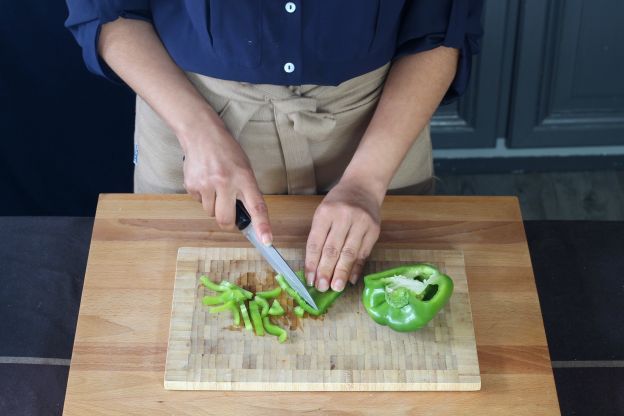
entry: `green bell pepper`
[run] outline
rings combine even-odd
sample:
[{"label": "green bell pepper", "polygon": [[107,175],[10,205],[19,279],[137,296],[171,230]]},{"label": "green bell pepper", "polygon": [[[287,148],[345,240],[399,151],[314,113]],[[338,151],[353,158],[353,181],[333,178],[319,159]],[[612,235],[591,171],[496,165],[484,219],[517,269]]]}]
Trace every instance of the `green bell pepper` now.
[{"label": "green bell pepper", "polygon": [[249,301],[249,310],[250,316],[256,335],[260,336],[264,336],[265,331],[263,325],[262,319],[259,308],[258,304],[254,301]]},{"label": "green bell pepper", "polygon": [[396,331],[403,332],[415,331],[426,325],[447,303],[453,292],[453,282],[450,277],[442,273],[435,267],[429,264],[419,263],[412,265],[399,267],[368,275],[364,277],[364,288],[362,300],[365,308],[371,318],[379,324],[388,326]]},{"label": "green bell pepper", "polygon": [[329,308],[337,298],[341,296],[343,292],[334,291],[330,289],[325,292],[320,292],[313,286],[308,286],[302,271],[298,271],[296,274],[300,281],[301,281],[316,304],[318,308],[318,310],[313,309],[294,289],[292,289],[283,276],[278,274],[276,279],[281,288],[289,294],[298,304],[302,308],[311,315],[318,316],[326,313]]},{"label": "green bell pepper", "polygon": [[297,317],[301,318],[304,316],[305,312],[305,310],[300,306],[296,306],[293,311],[294,311],[294,313]]},{"label": "green bell pepper", "polygon": [[268,311],[268,315],[276,316],[280,316],[284,315],[285,311],[281,305],[278,300],[274,300],[271,305]]},{"label": "green bell pepper", "polygon": [[218,313],[223,312],[229,310],[231,311],[235,327],[240,325],[240,317],[238,305],[235,301],[231,300],[219,306],[212,307],[207,311],[210,313]]},{"label": "green bell pepper", "polygon": [[246,307],[244,302],[240,304],[240,309],[245,329],[249,331],[253,331],[252,325],[248,311],[247,307]]},{"label": "green bell pepper", "polygon": [[264,317],[268,315],[269,308],[269,304],[267,300],[264,298],[255,295],[254,300],[258,305],[261,309],[261,316]]},{"label": "green bell pepper", "polygon": [[268,316],[261,318],[267,333],[278,337],[278,343],[283,343],[287,340],[288,335],[287,331],[271,322]]},{"label": "green bell pepper", "polygon": [[256,296],[266,299],[270,299],[278,297],[281,293],[282,289],[278,286],[271,290],[258,292],[257,291]]}]

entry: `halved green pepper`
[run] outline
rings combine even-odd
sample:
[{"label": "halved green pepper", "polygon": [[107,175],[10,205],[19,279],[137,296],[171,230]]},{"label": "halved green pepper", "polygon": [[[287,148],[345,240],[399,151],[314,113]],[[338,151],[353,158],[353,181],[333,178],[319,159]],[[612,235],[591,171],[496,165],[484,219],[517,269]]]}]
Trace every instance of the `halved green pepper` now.
[{"label": "halved green pepper", "polygon": [[399,267],[368,275],[364,277],[364,288],[362,300],[365,308],[373,320],[379,324],[386,325],[399,332],[406,332],[418,330],[427,324],[447,303],[453,293],[453,282],[450,277],[444,274],[432,265],[421,263]]},{"label": "halved green pepper", "polygon": [[329,308],[337,298],[341,296],[343,292],[334,291],[330,289],[325,292],[320,292],[313,286],[308,286],[302,271],[295,272],[299,279],[304,285],[310,295],[313,299],[317,306],[318,310],[313,309],[294,289],[292,289],[283,276],[278,274],[276,277],[278,283],[298,304],[302,308],[311,315],[318,316],[326,313]]}]

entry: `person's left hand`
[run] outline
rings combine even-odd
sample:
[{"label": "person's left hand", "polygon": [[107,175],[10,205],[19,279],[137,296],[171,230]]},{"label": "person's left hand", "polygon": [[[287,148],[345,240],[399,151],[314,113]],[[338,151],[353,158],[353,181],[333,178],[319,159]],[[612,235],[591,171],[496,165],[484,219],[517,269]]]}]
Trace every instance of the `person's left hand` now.
[{"label": "person's left hand", "polygon": [[384,195],[366,188],[359,183],[341,180],[325,197],[316,210],[307,242],[305,267],[306,279],[309,285],[314,284],[319,291],[326,291],[330,287],[336,291],[342,291],[348,279],[354,285],[360,276],[365,262],[379,236],[380,230],[380,208]]}]

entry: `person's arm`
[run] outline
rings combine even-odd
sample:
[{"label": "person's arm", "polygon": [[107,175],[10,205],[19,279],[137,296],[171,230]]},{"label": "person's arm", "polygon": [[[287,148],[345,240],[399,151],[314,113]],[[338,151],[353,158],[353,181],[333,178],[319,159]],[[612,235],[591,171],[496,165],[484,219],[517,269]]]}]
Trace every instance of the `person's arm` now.
[{"label": "person's arm", "polygon": [[342,290],[348,280],[355,283],[361,273],[363,265],[378,238],[380,230],[380,208],[388,186],[407,152],[421,131],[425,127],[447,91],[456,74],[458,58],[458,49],[439,47],[431,50],[403,57],[393,63],[374,115],[351,161],[338,184],[330,191],[316,210],[306,248],[306,278],[310,284],[314,283],[319,290],[326,290],[330,287],[335,290]]},{"label": "person's arm", "polygon": [[230,229],[234,226],[235,198],[241,199],[250,213],[257,232],[266,244],[271,242],[272,238],[266,206],[245,153],[227,130],[223,122],[182,71],[170,57],[151,24],[145,21],[120,18],[102,26],[98,43],[99,54],[114,72],[151,106],[169,126],[178,138],[185,154],[184,171],[184,185],[188,192],[201,202],[210,216],[216,216],[218,223],[224,228]]}]

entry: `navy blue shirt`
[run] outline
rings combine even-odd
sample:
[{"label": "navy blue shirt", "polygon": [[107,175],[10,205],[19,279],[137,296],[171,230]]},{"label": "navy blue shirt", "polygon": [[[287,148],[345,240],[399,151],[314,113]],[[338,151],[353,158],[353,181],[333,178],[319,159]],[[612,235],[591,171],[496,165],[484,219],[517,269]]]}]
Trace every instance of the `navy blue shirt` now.
[{"label": "navy blue shirt", "polygon": [[96,46],[101,25],[121,17],[150,20],[170,55],[182,69],[217,78],[255,83],[287,85],[315,84],[334,85],[377,68],[399,57],[431,49],[441,45],[460,49],[460,61],[455,79],[445,98],[447,102],[464,92],[469,78],[472,55],[478,52],[482,32],[480,21],[483,0],[209,0],[67,0],[69,15],[66,24],[82,47],[86,66],[95,73],[114,80],[114,74],[98,56]]}]

